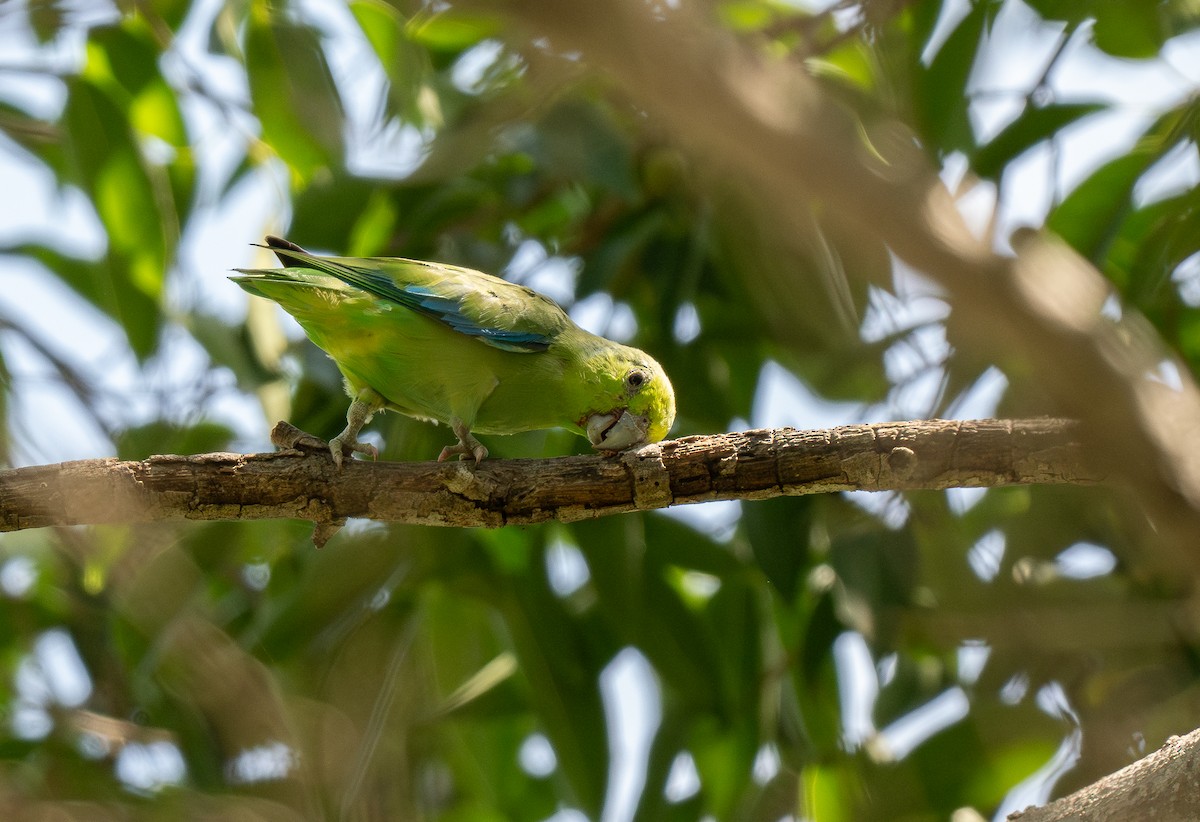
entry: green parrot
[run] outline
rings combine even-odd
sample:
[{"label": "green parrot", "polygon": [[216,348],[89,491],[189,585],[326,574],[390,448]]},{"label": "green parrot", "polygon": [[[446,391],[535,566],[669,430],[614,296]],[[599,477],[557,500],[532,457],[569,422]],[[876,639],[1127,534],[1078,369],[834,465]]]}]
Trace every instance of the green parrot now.
[{"label": "green parrot", "polygon": [[377,457],[377,449],[357,439],[362,427],[378,412],[388,408],[415,418],[448,424],[459,441],[442,449],[439,462],[453,455],[482,461],[489,451],[473,434],[505,434],[559,427],[584,435],[598,451],[613,452],[664,439],[674,421],[675,401],[672,386],[659,363],[642,351],[593,335],[577,326],[554,301],[530,289],[481,272],[455,266],[397,258],[317,257],[286,240],[268,235],[266,242],[284,269],[240,269],[232,279],[248,292],[275,301],[296,319],[311,340],[336,362],[351,400],[345,429],[328,443],[337,466],[351,451]]}]

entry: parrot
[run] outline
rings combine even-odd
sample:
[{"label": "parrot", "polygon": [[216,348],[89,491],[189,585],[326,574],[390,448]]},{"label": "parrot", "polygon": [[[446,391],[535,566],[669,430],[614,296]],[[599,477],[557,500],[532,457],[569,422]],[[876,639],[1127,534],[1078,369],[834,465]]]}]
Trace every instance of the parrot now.
[{"label": "parrot", "polygon": [[448,425],[458,441],[440,450],[439,463],[454,455],[480,463],[489,452],[474,434],[506,434],[560,427],[585,436],[598,452],[612,453],[665,439],[677,413],[672,385],[660,364],[645,352],[595,335],[577,326],[556,302],[530,288],[468,268],[401,258],[320,257],[285,239],[268,235],[264,241],[283,267],[275,269],[238,269],[231,279],[249,293],[272,300],[296,319],[311,341],[335,361],[350,399],[346,427],[327,444],[338,468],[354,452],[377,459],[377,448],[357,438],[374,414],[386,410]]}]

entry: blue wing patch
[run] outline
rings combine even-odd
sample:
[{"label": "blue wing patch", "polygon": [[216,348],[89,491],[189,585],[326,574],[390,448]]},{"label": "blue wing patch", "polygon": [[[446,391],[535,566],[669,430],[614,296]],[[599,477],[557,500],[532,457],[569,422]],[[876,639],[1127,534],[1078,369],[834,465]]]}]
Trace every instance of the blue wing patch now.
[{"label": "blue wing patch", "polygon": [[287,254],[292,260],[316,268],[342,280],[348,284],[437,320],[459,333],[477,338],[489,345],[502,350],[518,353],[534,353],[546,351],[551,346],[551,337],[538,332],[522,331],[481,325],[463,313],[461,300],[436,294],[429,288],[415,285],[399,286],[388,277],[370,269],[348,265],[325,258]]},{"label": "blue wing patch", "polygon": [[413,286],[397,289],[389,282],[393,289],[403,293],[406,297],[395,301],[440,320],[458,333],[479,338],[484,342],[497,348],[518,353],[533,353],[547,350],[550,346],[550,339],[545,335],[535,332],[527,332],[483,326],[462,313],[460,300],[441,296],[425,287]]}]

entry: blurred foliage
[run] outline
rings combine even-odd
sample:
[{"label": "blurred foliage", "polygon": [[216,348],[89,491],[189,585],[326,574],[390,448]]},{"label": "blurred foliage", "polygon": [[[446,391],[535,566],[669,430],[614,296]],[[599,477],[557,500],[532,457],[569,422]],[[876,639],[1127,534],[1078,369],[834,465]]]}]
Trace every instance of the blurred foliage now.
[{"label": "blurred foliage", "polygon": [[[637,819],[943,819],[964,805],[991,815],[1019,783],[1036,799],[1090,781],[1198,722],[1200,677],[1193,631],[1180,624],[1174,581],[1149,575],[1140,559],[1154,549],[1117,495],[1095,488],[1017,488],[975,493],[786,498],[743,503],[727,526],[657,514],[491,532],[354,525],[318,553],[303,522],[43,530],[5,535],[1,549],[0,803],[19,818],[490,819],[598,818],[617,796],[613,774],[631,772]],[[577,306],[586,300],[663,363],[679,392],[679,434],[726,430],[761,415],[763,376],[775,362],[818,397],[849,402],[875,415],[910,414],[914,385],[932,375],[937,386],[918,413],[952,413],[990,365],[927,344],[941,320],[894,309],[912,296],[879,241],[826,224],[818,204],[810,226],[776,226],[720,168],[701,168],[619,93],[543,40],[526,41],[498,18],[444,4],[152,0],[112,5],[33,0],[0,6],[4,26],[28,32],[33,54],[75,50],[79,60],[57,75],[63,104],[48,118],[4,91],[23,68],[8,57],[0,70],[0,146],[87,199],[106,241],[95,257],[43,237],[11,238],[0,252],[33,262],[119,328],[139,363],[162,356],[167,333],[186,333],[220,373],[275,411],[284,383],[291,422],[326,437],[340,428],[346,404],[334,367],[305,341],[286,343],[276,314],[253,310],[245,323],[205,311],[192,271],[180,261],[181,241],[250,179],[286,179],[290,239],[320,251],[429,258],[527,278]],[[1032,150],[1055,157],[1068,131],[1110,112],[1106,100],[1055,99],[1048,80],[1071,42],[1129,61],[1150,60],[1198,22],[1190,0],[1000,0],[839,3],[836,12],[811,13],[771,0],[714,2],[714,17],[767,59],[794,60],[861,116],[865,134],[891,117],[909,125],[933,162],[965,166],[966,180],[1009,199],[1012,173]],[[1166,162],[1195,155],[1200,99],[1193,94],[1149,121],[1133,147],[1123,146],[1053,200],[1045,223],[1093,261],[1196,371],[1200,363],[1200,197],[1192,186],[1145,194]],[[977,65],[1006,48],[996,20],[1015,6],[1062,39],[1031,86],[1010,92],[1011,118],[986,140],[974,121]],[[203,407],[100,426],[121,458],[229,448],[233,430]],[[30,342],[84,406],[92,402],[95,380],[18,317],[3,317],[2,415],[13,407],[12,341]],[[429,459],[445,441],[445,431],[391,415],[376,423],[390,459]],[[564,454],[585,445],[560,431],[487,440],[495,457]],[[659,717],[622,725],[616,673],[630,670]],[[198,136],[201,122],[242,137],[239,157],[214,166]],[[388,174],[352,157],[370,137],[405,135]],[[201,32],[205,59],[240,81],[222,86],[180,53],[183,28]],[[1015,372],[1000,410],[1050,412]],[[652,734],[643,760],[614,746],[613,736]],[[1115,565],[1072,576],[1069,558],[1080,553]],[[285,215],[264,213],[262,228],[276,230]],[[540,264],[511,265],[522,252]]]}]

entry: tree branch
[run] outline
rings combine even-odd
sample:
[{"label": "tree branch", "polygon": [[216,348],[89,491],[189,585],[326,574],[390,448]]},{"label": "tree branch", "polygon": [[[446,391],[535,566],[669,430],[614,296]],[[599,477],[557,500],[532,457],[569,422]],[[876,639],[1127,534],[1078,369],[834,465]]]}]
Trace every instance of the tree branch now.
[{"label": "tree branch", "polygon": [[1200,818],[1200,793],[1196,789],[1197,764],[1200,760],[1200,729],[1183,736],[1170,737],[1162,748],[1074,793],[1042,807],[1028,809],[1008,815],[1009,822],[1064,822],[1068,820],[1082,820],[1086,822],[1101,822],[1152,817],[1163,822],[1185,822]]},{"label": "tree branch", "polygon": [[318,524],[315,540],[321,545],[347,517],[414,524],[493,527],[553,520],[564,522],[709,500],[750,499],[850,490],[907,490],[1045,483],[1092,483],[1104,478],[1086,465],[1074,422],[1047,418],[1026,420],[922,421],[854,425],[825,430],[769,429],[677,439],[609,457],[589,455],[546,459],[489,460],[476,467],[467,463],[353,461],[342,471],[336,470],[323,443],[312,438],[293,439],[297,447],[266,454],[217,453],[193,456],[155,456],[143,461],[87,460],[0,471],[0,532],[57,525],[193,520],[309,519]]}]

